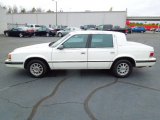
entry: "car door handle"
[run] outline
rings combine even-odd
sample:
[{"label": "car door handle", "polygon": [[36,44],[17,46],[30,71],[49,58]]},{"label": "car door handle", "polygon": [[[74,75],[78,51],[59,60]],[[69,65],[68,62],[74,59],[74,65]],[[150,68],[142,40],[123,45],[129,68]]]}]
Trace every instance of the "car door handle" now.
[{"label": "car door handle", "polygon": [[85,54],[85,52],[81,52],[81,54]]}]

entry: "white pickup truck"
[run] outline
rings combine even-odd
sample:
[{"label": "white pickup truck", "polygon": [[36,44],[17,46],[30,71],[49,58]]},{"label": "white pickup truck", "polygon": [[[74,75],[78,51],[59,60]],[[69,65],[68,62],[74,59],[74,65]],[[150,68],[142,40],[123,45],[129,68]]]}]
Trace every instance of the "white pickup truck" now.
[{"label": "white pickup truck", "polygon": [[8,58],[4,63],[9,67],[14,67],[23,68],[27,70],[33,77],[43,77],[48,70],[65,69],[111,69],[116,77],[125,77],[129,76],[132,71],[133,67],[149,67],[153,66],[156,62],[156,58],[154,56],[154,48],[150,46],[139,43],[133,42],[127,42],[125,34],[117,32],[105,31],[78,31],[76,32],[72,32],[62,38],[56,42],[46,43],[34,45],[18,48],[8,54]]}]

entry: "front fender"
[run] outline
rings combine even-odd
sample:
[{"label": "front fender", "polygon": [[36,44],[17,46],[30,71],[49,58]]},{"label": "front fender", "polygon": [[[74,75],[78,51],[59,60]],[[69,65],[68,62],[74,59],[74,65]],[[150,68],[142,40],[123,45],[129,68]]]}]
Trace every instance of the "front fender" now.
[{"label": "front fender", "polygon": [[41,58],[47,61],[50,61],[50,59],[49,59],[45,56],[37,54],[31,54],[33,55],[29,55],[25,57],[25,61],[30,58]]}]

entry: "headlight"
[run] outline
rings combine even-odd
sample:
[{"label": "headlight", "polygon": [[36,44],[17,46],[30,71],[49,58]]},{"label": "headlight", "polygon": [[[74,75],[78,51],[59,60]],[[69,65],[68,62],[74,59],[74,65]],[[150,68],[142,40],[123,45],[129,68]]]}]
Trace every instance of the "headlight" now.
[{"label": "headlight", "polygon": [[8,54],[8,59],[11,60],[11,53]]}]

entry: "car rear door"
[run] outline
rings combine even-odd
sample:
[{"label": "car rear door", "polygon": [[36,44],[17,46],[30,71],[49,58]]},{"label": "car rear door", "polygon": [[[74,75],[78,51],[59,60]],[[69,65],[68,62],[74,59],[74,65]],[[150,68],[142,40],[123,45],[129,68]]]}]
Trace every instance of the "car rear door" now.
[{"label": "car rear door", "polygon": [[69,38],[63,43],[58,46],[63,46],[63,49],[57,49],[59,48],[54,49],[52,53],[52,57],[53,69],[87,69],[87,45],[88,35],[86,34],[76,34],[78,35],[74,35]]},{"label": "car rear door", "polygon": [[91,36],[90,45],[88,49],[88,69],[109,69],[112,62],[113,62],[113,58],[114,58],[117,52],[115,51],[117,51],[114,41],[115,43],[114,36],[115,35],[109,34],[92,34]]}]

